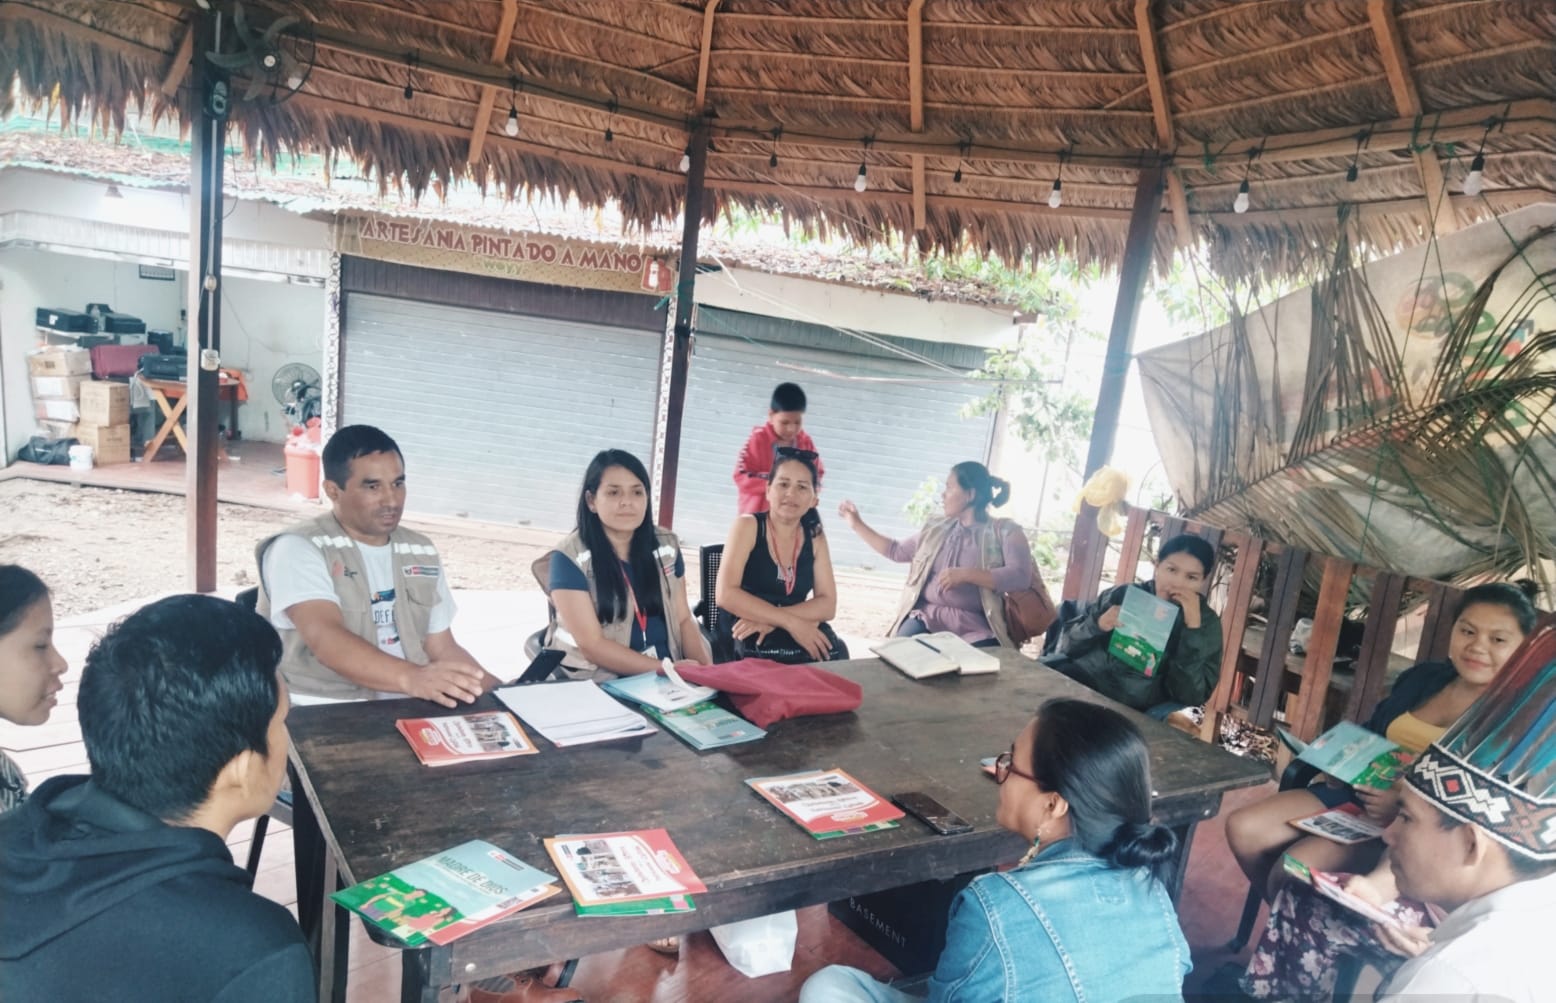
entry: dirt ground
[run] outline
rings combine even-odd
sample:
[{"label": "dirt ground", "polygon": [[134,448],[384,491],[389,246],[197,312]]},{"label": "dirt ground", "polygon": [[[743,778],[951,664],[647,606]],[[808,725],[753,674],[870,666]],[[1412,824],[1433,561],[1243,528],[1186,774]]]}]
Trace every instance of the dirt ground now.
[{"label": "dirt ground", "polygon": [[[153,594],[187,588],[185,502],[182,496],[16,479],[0,481],[0,563],[19,563],[37,572],[53,589],[56,617],[71,616]],[[549,548],[548,534],[537,530],[466,523],[454,525],[408,519],[405,524],[431,536],[439,546],[453,588],[538,591],[529,566]],[[257,583],[253,549],[258,541],[298,520],[295,512],[224,503],[219,505],[217,540],[217,587],[237,590]],[[839,574],[840,610],[832,625],[842,634],[867,637],[881,636],[895,608],[901,576],[860,572]],[[697,576],[690,572],[694,602]],[[688,549],[688,558],[695,564],[695,552]]]}]

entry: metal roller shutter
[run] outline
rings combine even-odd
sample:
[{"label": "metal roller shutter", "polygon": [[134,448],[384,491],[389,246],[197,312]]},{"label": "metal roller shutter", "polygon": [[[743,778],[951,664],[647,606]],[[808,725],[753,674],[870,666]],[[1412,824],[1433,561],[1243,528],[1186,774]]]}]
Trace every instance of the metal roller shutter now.
[{"label": "metal roller shutter", "polygon": [[396,439],[406,457],[410,510],[433,514],[464,514],[473,519],[525,523],[564,531],[573,525],[578,488],[589,457],[602,448],[619,446],[650,462],[660,340],[654,333],[351,293],[347,296],[343,337],[341,422],[378,425]]},{"label": "metal roller shutter", "polygon": [[676,509],[676,530],[689,540],[704,543],[723,541],[738,511],[732,469],[751,428],[765,419],[772,387],[787,380],[804,386],[809,402],[805,427],[815,440],[827,470],[820,507],[837,567],[885,563],[842,523],[835,513],[839,501],[852,497],[871,526],[895,538],[914,531],[902,508],[926,477],[942,478],[957,461],[987,459],[992,427],[991,417],[962,418],[961,407],[982,395],[983,388],[971,383],[877,383],[835,378],[776,366],[779,361],[845,375],[929,378],[939,374],[915,362],[701,334],[690,369]]}]

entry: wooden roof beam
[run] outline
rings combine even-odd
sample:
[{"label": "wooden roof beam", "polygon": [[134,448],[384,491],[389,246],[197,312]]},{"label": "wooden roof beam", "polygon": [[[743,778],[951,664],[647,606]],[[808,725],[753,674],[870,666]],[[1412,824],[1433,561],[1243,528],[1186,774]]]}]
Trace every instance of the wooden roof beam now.
[{"label": "wooden roof beam", "polygon": [[171,98],[175,95],[190,66],[195,38],[195,29],[192,23],[183,35],[178,48],[160,85],[163,94]]},{"label": "wooden roof beam", "polygon": [[[1164,153],[1171,153],[1177,146],[1172,120],[1169,97],[1165,88],[1163,71],[1152,11],[1153,0],[1135,0],[1135,16],[1141,51],[1157,134],[1158,144]],[[1184,186],[1176,171],[1168,170],[1165,175],[1167,200],[1173,216],[1178,247],[1191,247],[1194,240]]]},{"label": "wooden roof beam", "polygon": [[[474,164],[481,160],[498,89],[490,84],[483,88],[472,126],[468,146],[467,163]],[[495,65],[505,64],[517,17],[517,0],[502,0],[502,11],[499,24],[493,39],[491,62]]]},{"label": "wooden roof beam", "polygon": [[708,0],[703,13],[703,22],[698,60],[698,72],[693,109],[693,116],[702,116],[706,110],[706,96],[710,72],[714,19],[721,0]]},{"label": "wooden roof beam", "polygon": [[[922,11],[924,0],[909,0],[907,12],[908,72],[910,108],[910,128],[913,133],[922,133],[924,126],[923,55],[922,38]],[[912,154],[911,159],[913,226],[915,231],[924,230],[927,224],[924,155]]]},{"label": "wooden roof beam", "polygon": [[[1422,114],[1422,105],[1399,31],[1392,0],[1368,0],[1368,15],[1398,112],[1403,115],[1416,116]],[[1433,145],[1411,151],[1420,175],[1429,215],[1439,236],[1456,231],[1461,225],[1451,198],[1447,198],[1444,176]]]}]

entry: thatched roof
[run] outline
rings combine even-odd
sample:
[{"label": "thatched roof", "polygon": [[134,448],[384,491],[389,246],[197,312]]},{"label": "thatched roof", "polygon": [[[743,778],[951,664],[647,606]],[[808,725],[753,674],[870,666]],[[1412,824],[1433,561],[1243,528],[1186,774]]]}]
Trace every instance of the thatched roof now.
[{"label": "thatched roof", "polygon": [[[1546,0],[693,0],[675,3],[596,0],[255,0],[245,5],[253,26],[295,13],[312,25],[318,61],[292,100],[235,105],[235,131],[265,157],[299,148],[347,157],[387,183],[419,192],[465,175],[510,193],[525,187],[574,196],[586,206],[615,200],[629,224],[648,225],[678,214],[686,181],[677,168],[694,122],[710,125],[707,214],[731,204],[781,210],[793,223],[869,241],[914,241],[923,249],[988,251],[1012,261],[1063,246],[1083,261],[1118,259],[1140,165],[1165,161],[1170,171],[1157,252],[1204,238],[1225,271],[1292,271],[1335,240],[1337,205],[1359,202],[1365,239],[1387,249],[1556,194],[1556,5]],[[24,101],[51,101],[65,119],[88,113],[112,129],[130,105],[180,114],[194,0],[12,0],[0,6],[0,80],[18,79]],[[1472,156],[1485,146],[1485,194],[1459,195]],[[1246,172],[1253,207],[1240,216],[1230,209]],[[1062,159],[1063,207],[1045,204]],[[522,123],[516,139],[503,134],[511,97]],[[868,191],[852,188],[861,159],[868,167]]]}]

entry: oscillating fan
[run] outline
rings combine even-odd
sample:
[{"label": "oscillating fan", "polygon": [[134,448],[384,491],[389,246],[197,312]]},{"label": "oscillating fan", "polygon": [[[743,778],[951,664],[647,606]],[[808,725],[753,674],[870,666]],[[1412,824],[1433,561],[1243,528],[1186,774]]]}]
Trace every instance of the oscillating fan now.
[{"label": "oscillating fan", "polygon": [[309,418],[321,416],[321,380],[318,372],[306,364],[294,362],[283,365],[274,375],[272,381],[272,391],[289,423],[303,426]]},{"label": "oscillating fan", "polygon": [[307,81],[315,62],[316,50],[313,26],[294,15],[280,16],[257,34],[248,23],[243,4],[233,3],[232,30],[226,37],[233,45],[223,44],[223,51],[210,51],[205,55],[211,64],[248,78],[248,83],[242,95],[243,101],[279,104],[297,93]]}]

